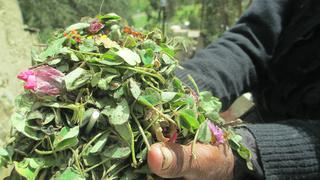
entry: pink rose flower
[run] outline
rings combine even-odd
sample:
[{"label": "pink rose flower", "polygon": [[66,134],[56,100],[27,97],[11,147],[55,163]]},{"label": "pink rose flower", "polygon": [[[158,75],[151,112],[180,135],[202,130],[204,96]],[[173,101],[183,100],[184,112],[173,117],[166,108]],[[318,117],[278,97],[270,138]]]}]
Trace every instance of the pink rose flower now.
[{"label": "pink rose flower", "polygon": [[24,88],[28,90],[31,90],[37,93],[41,94],[52,95],[56,95],[60,94],[61,90],[63,87],[63,79],[65,75],[61,72],[49,66],[45,65],[44,66],[40,66],[36,68],[27,70],[20,73],[19,73],[17,77],[25,82]]},{"label": "pink rose flower", "polygon": [[215,137],[217,145],[218,144],[223,144],[224,142],[224,136],[223,136],[224,134],[222,130],[217,126],[212,123],[212,122],[208,120],[207,123],[210,130]]},{"label": "pink rose flower", "polygon": [[90,23],[89,32],[93,34],[96,33],[101,30],[101,29],[105,26],[96,19],[94,20]]}]

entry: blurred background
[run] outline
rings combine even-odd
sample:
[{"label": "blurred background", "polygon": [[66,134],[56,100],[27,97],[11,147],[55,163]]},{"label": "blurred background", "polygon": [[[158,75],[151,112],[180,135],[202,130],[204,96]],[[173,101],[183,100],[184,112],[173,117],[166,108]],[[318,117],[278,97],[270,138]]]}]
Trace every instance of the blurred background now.
[{"label": "blurred background", "polygon": [[[77,22],[83,17],[112,12],[117,13],[125,19],[127,24],[133,27],[136,31],[143,30],[150,30],[156,27],[162,29],[170,39],[174,39],[177,44],[178,49],[177,58],[181,61],[192,56],[196,50],[204,47],[215,40],[225,31],[235,23],[244,10],[250,6],[253,0],[0,0],[0,79],[0,121],[2,128],[0,128],[0,146],[2,146],[5,142],[10,130],[10,117],[13,110],[14,99],[17,94],[23,90],[22,85],[16,78],[18,72],[29,67],[31,63],[31,54],[32,50],[40,48],[45,45],[56,30]],[[0,179],[4,173],[0,171]]]}]

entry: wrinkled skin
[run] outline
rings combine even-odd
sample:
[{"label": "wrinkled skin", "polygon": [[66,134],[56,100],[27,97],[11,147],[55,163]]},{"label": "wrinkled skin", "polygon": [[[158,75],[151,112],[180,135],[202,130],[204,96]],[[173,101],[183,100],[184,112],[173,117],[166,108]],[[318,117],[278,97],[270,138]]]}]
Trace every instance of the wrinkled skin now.
[{"label": "wrinkled skin", "polygon": [[196,158],[195,160],[192,156],[191,149],[191,145],[184,145],[169,143],[157,143],[153,145],[148,153],[148,164],[151,171],[161,177],[168,178],[176,178],[190,180],[229,180],[233,178],[234,158],[232,151],[228,145],[223,144],[216,146],[217,145],[196,144],[194,151]]}]

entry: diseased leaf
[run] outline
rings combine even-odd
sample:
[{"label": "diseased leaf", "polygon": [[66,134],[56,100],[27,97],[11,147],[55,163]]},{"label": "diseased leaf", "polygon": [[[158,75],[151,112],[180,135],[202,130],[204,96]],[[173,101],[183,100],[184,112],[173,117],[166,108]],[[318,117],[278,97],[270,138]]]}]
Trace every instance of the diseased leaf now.
[{"label": "diseased leaf", "polygon": [[125,123],[128,122],[130,114],[129,106],[126,100],[124,99],[123,99],[118,103],[117,103],[115,107],[110,105],[106,105],[103,111],[102,110],[102,114],[104,114],[108,117],[109,121],[110,124],[115,125],[120,125]]},{"label": "diseased leaf", "polygon": [[141,91],[141,90],[138,84],[135,80],[131,78],[129,81],[130,83],[130,89],[132,96],[136,99],[138,99],[139,95],[140,97]]},{"label": "diseased leaf", "polygon": [[140,56],[135,52],[134,52],[131,50],[127,48],[122,48],[124,49],[120,49],[117,53],[117,55],[123,59],[123,60],[129,64],[129,65],[134,66],[140,63],[141,61]]},{"label": "diseased leaf", "polygon": [[162,59],[164,62],[164,63],[168,65],[173,64],[176,62],[170,57],[166,54],[162,54]]}]

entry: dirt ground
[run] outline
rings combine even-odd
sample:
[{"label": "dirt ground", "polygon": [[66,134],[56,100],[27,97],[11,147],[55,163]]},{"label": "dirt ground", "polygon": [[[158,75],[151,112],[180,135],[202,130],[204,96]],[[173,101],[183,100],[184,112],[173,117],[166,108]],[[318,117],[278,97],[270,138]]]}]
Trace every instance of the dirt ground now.
[{"label": "dirt ground", "polygon": [[[31,60],[31,50],[33,39],[29,33],[24,31],[24,29],[20,10],[18,4],[16,0],[0,0],[0,122],[1,126],[0,131],[0,146],[2,146],[8,133],[10,129],[10,124],[9,120],[13,109],[13,105],[14,99],[17,94],[22,91],[22,83],[17,80],[16,77],[17,73],[22,70],[27,68],[30,64]],[[3,179],[4,171],[3,173],[0,168],[0,179]]]}]

